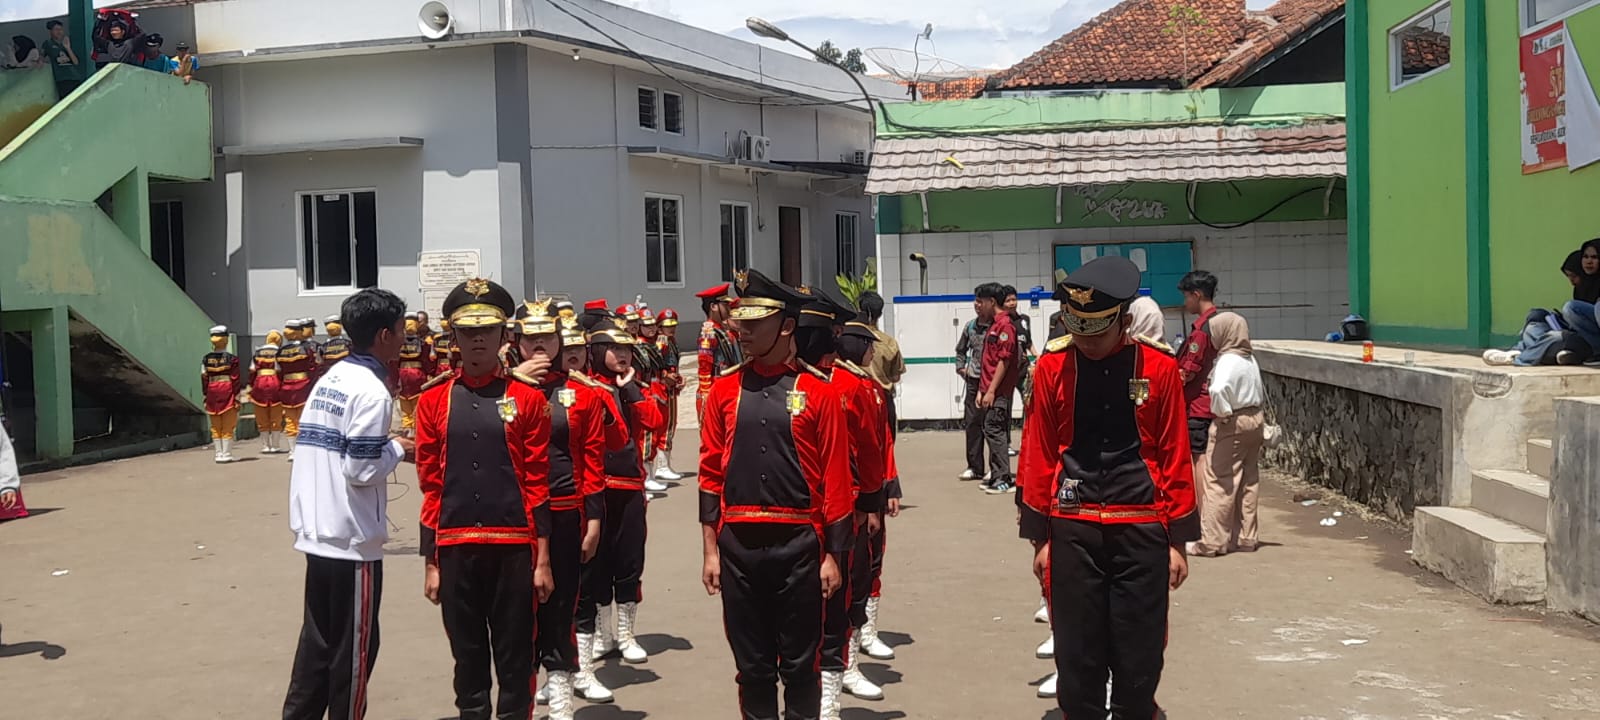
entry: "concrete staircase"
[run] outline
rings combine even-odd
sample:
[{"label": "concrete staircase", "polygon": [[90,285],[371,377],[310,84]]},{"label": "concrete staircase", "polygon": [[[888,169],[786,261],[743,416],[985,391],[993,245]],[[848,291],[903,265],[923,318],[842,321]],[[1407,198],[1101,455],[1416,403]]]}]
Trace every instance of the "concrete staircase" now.
[{"label": "concrete staircase", "polygon": [[1551,440],[1535,439],[1527,441],[1525,469],[1474,471],[1470,507],[1422,507],[1415,511],[1413,533],[1413,559],[1422,566],[1443,575],[1464,588],[1492,602],[1514,604],[1543,602],[1546,588],[1546,538],[1554,457]]}]

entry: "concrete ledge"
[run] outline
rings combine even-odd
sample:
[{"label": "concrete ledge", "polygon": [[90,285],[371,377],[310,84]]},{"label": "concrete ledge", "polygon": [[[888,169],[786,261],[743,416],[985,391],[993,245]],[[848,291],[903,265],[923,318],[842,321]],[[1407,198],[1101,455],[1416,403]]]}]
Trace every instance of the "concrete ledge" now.
[{"label": "concrete ledge", "polygon": [[1531,473],[1539,476],[1548,480],[1553,478],[1554,456],[1553,444],[1551,440],[1535,438],[1528,440],[1526,451],[1527,455],[1527,462],[1526,469]]},{"label": "concrete ledge", "polygon": [[1442,575],[1464,588],[1494,603],[1514,604],[1543,602],[1546,592],[1546,563],[1544,538],[1528,529],[1470,508],[1426,507],[1417,509],[1414,517],[1413,540],[1413,558],[1419,565]]},{"label": "concrete ledge", "polygon": [[1593,621],[1600,622],[1600,556],[1600,482],[1596,479],[1600,464],[1600,398],[1563,398],[1556,401],[1556,433],[1553,437],[1554,464],[1548,534],[1550,539],[1548,556],[1549,604],[1552,609],[1579,614]]},{"label": "concrete ledge", "polygon": [[1487,470],[1474,473],[1472,507],[1483,512],[1525,527],[1537,533],[1546,532],[1549,501],[1549,482],[1531,473],[1512,471]]}]

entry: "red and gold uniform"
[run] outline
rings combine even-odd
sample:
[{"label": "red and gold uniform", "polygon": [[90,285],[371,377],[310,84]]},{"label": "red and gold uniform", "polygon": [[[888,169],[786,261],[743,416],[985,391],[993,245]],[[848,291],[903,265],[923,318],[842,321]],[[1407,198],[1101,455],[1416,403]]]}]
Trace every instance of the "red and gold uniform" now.
[{"label": "red and gold uniform", "polygon": [[[820,575],[825,553],[844,554],[851,548],[853,498],[844,402],[823,371],[799,361],[778,365],[746,364],[724,372],[711,386],[702,410],[699,519],[715,533],[725,628],[737,668],[741,711],[744,718],[779,718],[779,680],[789,718],[817,718],[821,703],[819,656],[825,603]],[[741,274],[741,297],[734,318],[756,320],[781,312],[794,318],[806,297],[753,271]]]},{"label": "red and gold uniform", "polygon": [[[549,570],[536,564],[552,528],[549,479],[549,447],[552,413],[543,393],[529,383],[508,376],[497,366],[488,375],[451,377],[422,393],[416,409],[416,463],[422,499],[421,515],[421,553],[439,573],[438,599],[455,663],[456,703],[462,717],[532,717],[535,674],[536,573]],[[513,304],[505,289],[484,280],[471,280],[458,287],[443,303],[457,327],[503,326]],[[491,710],[490,655],[499,681],[498,706]]]},{"label": "red and gold uniform", "polygon": [[436,374],[433,354],[429,352],[417,332],[417,320],[413,317],[406,319],[406,336],[401,346],[395,373],[398,384],[396,395],[401,415],[402,432],[410,433],[414,431],[418,400],[425,386]]},{"label": "red and gold uniform", "polygon": [[281,402],[280,379],[278,364],[279,345],[283,342],[282,334],[276,329],[267,334],[267,343],[254,351],[248,382],[250,399],[254,407],[257,426],[263,437],[263,454],[279,454],[287,451],[282,442],[284,414]]},{"label": "red and gold uniform", "polygon": [[656,320],[660,330],[656,340],[656,348],[666,364],[663,380],[667,396],[667,403],[665,411],[667,426],[658,443],[658,449],[668,455],[661,463],[667,474],[681,478],[670,466],[670,456],[678,424],[678,401],[685,383],[679,368],[681,354],[675,333],[679,322],[678,313],[670,307],[662,311]]},{"label": "red and gold uniform", "polygon": [[318,379],[324,374],[335,364],[349,356],[353,350],[353,345],[349,339],[343,335],[342,324],[337,316],[329,316],[324,323],[329,339],[319,347],[319,362]]},{"label": "red and gold uniform", "polygon": [[[1166,640],[1170,573],[1181,567],[1183,543],[1199,539],[1183,387],[1175,360],[1158,347],[1126,339],[1119,321],[1125,305],[1138,291],[1140,272],[1130,261],[1113,255],[1087,263],[1066,280],[1068,299],[1063,319],[1072,334],[1049,342],[1036,367],[1019,460],[1020,534],[1049,552],[1049,595],[1059,677],[1058,701],[1065,717],[1106,717],[1106,676],[1112,677],[1111,704],[1124,717],[1153,717]],[[1116,348],[1103,358],[1091,358],[1074,345],[1075,336],[1097,336],[1117,332]]]},{"label": "red and gold uniform", "polygon": [[278,364],[280,387],[280,401],[284,411],[284,431],[292,443],[299,434],[299,420],[312,390],[317,365],[312,349],[306,342],[308,330],[304,320],[293,320],[285,324],[285,344],[279,349]]},{"label": "red and gold uniform", "polygon": [[210,340],[213,350],[203,358],[202,383],[205,410],[209,418],[215,453],[215,461],[219,463],[232,462],[231,447],[238,419],[239,411],[237,398],[242,387],[240,376],[240,362],[237,356],[226,350],[230,336],[225,326],[216,326],[210,329]]},{"label": "red and gold uniform", "polygon": [[[719,322],[709,318],[701,326],[697,347],[697,417],[703,410],[703,406],[714,380],[727,370],[740,364],[742,357],[734,335]],[[731,289],[727,282],[696,293],[704,307],[732,302]]]}]

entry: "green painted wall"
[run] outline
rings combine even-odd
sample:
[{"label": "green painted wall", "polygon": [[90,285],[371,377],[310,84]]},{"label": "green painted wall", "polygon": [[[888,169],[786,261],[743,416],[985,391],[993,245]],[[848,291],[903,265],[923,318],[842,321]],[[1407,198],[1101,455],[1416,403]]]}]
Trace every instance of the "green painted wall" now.
[{"label": "green painted wall", "polygon": [[[1444,339],[1437,331],[1466,331],[1466,297],[1465,132],[1462,118],[1465,99],[1464,74],[1461,61],[1432,76],[1391,92],[1388,33],[1392,28],[1432,4],[1433,0],[1386,0],[1368,3],[1370,142],[1370,282],[1371,321],[1379,327],[1427,328],[1436,339]],[[1452,56],[1459,58],[1460,37],[1452,38]]]},{"label": "green painted wall", "polygon": [[[1501,335],[1518,333],[1527,308],[1557,305],[1571,295],[1558,269],[1567,254],[1584,241],[1600,234],[1600,166],[1592,165],[1573,173],[1565,167],[1531,175],[1521,174],[1520,32],[1515,4],[1489,2],[1488,85],[1489,92],[1491,240],[1493,331]],[[1600,6],[1568,18],[1569,42],[1577,43],[1591,75],[1600,70]]]},{"label": "green painted wall", "polygon": [[[899,223],[883,232],[908,233],[978,231],[1056,228],[1127,227],[1193,224],[1186,205],[1186,185],[1178,184],[1138,183],[1125,186],[1104,186],[1086,190],[1100,195],[1090,199],[1069,188],[1062,193],[1062,223],[1055,222],[1056,190],[1047,188],[928,193],[928,231],[923,230],[922,202],[918,196],[883,198],[884,205],[896,208]],[[1338,180],[1331,195],[1329,213],[1324,216],[1324,201],[1328,186],[1327,180],[1265,180],[1230,183],[1205,183],[1196,188],[1195,207],[1200,217],[1211,223],[1226,224],[1249,220],[1281,203],[1285,203],[1262,219],[1273,222],[1341,218],[1345,216],[1343,182]],[[896,214],[880,213],[880,220]]]},{"label": "green painted wall", "polygon": [[0,148],[4,146],[21,133],[47,111],[56,102],[56,92],[51,72],[47,67],[30,71],[14,70],[0,71]]}]

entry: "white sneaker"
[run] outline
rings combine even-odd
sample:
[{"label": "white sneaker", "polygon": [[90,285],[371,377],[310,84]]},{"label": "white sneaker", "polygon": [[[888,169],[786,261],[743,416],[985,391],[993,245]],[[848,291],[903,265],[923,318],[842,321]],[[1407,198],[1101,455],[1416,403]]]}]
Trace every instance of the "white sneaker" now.
[{"label": "white sneaker", "polygon": [[617,635],[617,646],[620,651],[624,661],[633,664],[645,663],[648,659],[649,655],[637,642],[634,635],[634,629],[637,621],[638,603],[623,603],[618,606]]},{"label": "white sneaker", "polygon": [[1506,366],[1514,364],[1516,354],[1506,350],[1491,349],[1485,351],[1482,357],[1484,362],[1489,365],[1496,366]]},{"label": "white sneaker", "polygon": [[847,657],[847,669],[842,675],[842,685],[844,690],[852,696],[865,700],[881,700],[884,696],[883,689],[864,677],[859,668],[858,660],[859,650],[855,644],[850,644]]},{"label": "white sneaker", "polygon": [[1042,682],[1038,688],[1037,695],[1042,698],[1055,698],[1057,695],[1058,673],[1052,673],[1047,679]]},{"label": "white sneaker", "polygon": [[1036,648],[1036,657],[1043,659],[1050,659],[1054,657],[1054,638],[1052,634]]},{"label": "white sneaker", "polygon": [[1040,605],[1034,616],[1034,622],[1038,623],[1047,624],[1050,622],[1049,608],[1047,602],[1041,597]]},{"label": "white sneaker", "polygon": [[670,487],[654,477],[647,477],[643,484],[644,489],[649,492],[658,493],[666,492]]},{"label": "white sneaker", "polygon": [[979,479],[979,475],[975,473],[970,469],[965,469],[957,478],[962,481],[970,481]]}]

